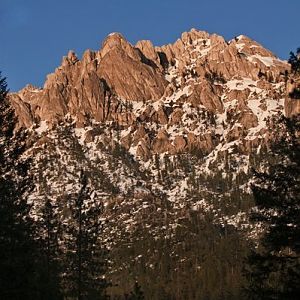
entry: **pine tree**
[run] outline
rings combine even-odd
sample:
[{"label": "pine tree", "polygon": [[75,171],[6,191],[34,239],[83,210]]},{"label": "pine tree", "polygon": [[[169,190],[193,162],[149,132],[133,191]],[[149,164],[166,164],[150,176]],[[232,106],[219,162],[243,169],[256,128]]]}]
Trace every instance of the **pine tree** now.
[{"label": "pine tree", "polygon": [[273,161],[265,172],[255,172],[255,182],[252,187],[253,192],[257,209],[252,215],[253,221],[260,222],[265,226],[265,233],[258,248],[249,256],[248,262],[249,262],[247,274],[249,284],[247,291],[250,299],[300,299],[300,143],[299,139],[300,125],[300,116],[297,116],[292,119],[283,118],[282,123],[287,133],[281,136],[278,142],[272,148]]},{"label": "pine tree", "polygon": [[141,287],[138,283],[139,282],[135,282],[134,287],[132,293],[131,291],[129,296],[125,295],[125,299],[128,300],[141,300],[145,299],[144,296],[144,294]]},{"label": "pine tree", "polygon": [[294,70],[294,73],[299,73],[300,71],[300,48],[298,48],[296,52],[296,55],[294,52],[290,52],[290,57],[288,61],[291,65],[292,69],[293,72]]},{"label": "pine tree", "polygon": [[55,300],[62,299],[62,295],[60,287],[61,261],[61,250],[59,246],[59,242],[60,226],[59,217],[56,208],[45,195],[45,202],[41,212],[42,212],[40,221],[38,222],[40,232],[39,233],[39,237],[41,252],[41,258],[44,263],[42,271],[43,278],[42,283],[42,289],[44,293],[43,299]]},{"label": "pine tree", "polygon": [[94,300],[101,299],[106,299],[106,289],[108,285],[104,277],[106,264],[106,250],[100,245],[101,223],[100,218],[102,211],[102,205],[91,199],[88,184],[87,176],[82,172],[79,181],[81,186],[77,196],[72,203],[71,212],[71,217],[66,226],[67,239],[65,247],[66,255],[66,261],[65,286],[68,291],[67,296],[75,297],[79,300],[88,299]]},{"label": "pine tree", "polygon": [[8,90],[7,89],[6,79],[1,77],[0,72],[0,217],[0,299],[39,299],[41,294],[39,288],[39,255],[38,246],[34,238],[35,227],[33,221],[29,215],[31,207],[27,202],[27,195],[32,189],[32,183],[28,171],[30,164],[30,159],[22,159],[22,155],[26,148],[26,135],[23,130],[16,130],[16,117],[7,97]]}]

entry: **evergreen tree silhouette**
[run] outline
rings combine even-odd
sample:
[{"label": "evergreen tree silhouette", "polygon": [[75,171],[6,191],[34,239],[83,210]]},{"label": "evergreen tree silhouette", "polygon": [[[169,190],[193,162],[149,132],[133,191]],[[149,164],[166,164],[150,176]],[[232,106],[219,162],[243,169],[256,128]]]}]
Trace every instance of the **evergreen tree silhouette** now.
[{"label": "evergreen tree silhouette", "polygon": [[0,72],[0,299],[40,299],[41,293],[39,289],[40,277],[39,270],[39,256],[38,245],[34,238],[35,226],[33,221],[29,214],[31,207],[27,203],[27,195],[33,188],[31,179],[28,173],[30,165],[30,159],[23,159],[22,156],[26,148],[26,133],[22,130],[16,130],[16,117],[7,97],[8,90],[5,78],[2,77]]},{"label": "evergreen tree silhouette", "polygon": [[291,65],[292,71],[294,71],[294,73],[299,73],[300,71],[300,46],[298,49],[297,47],[296,55],[294,52],[290,52],[290,56],[288,61]]},{"label": "evergreen tree silhouette", "polygon": [[125,299],[128,300],[141,300],[145,299],[144,296],[144,294],[141,287],[138,283],[139,282],[135,282],[133,289],[133,291],[131,291],[129,295],[125,295]]},{"label": "evergreen tree silhouette", "polygon": [[91,200],[88,185],[88,179],[86,174],[82,171],[79,179],[80,189],[76,198],[72,203],[71,212],[71,218],[66,228],[68,239],[66,243],[66,272],[65,276],[66,286],[68,290],[68,296],[75,297],[79,300],[87,299],[94,300],[107,299],[106,292],[108,284],[104,277],[106,269],[107,254],[107,250],[101,247],[100,240],[101,228],[102,224],[100,218],[102,211],[102,205]]},{"label": "evergreen tree silhouette", "polygon": [[43,278],[41,286],[44,295],[43,298],[45,300],[55,300],[62,299],[62,294],[60,286],[60,275],[62,271],[62,266],[61,259],[62,253],[59,244],[60,225],[58,213],[56,212],[56,208],[46,196],[45,198],[45,202],[42,208],[42,213],[41,218],[38,223],[39,231],[39,239],[41,251],[41,260],[43,263],[43,267],[41,273]]},{"label": "evergreen tree silhouette", "polygon": [[252,252],[248,259],[249,264],[246,274],[250,283],[247,288],[247,293],[250,299],[278,299],[282,300],[287,299],[300,299],[300,141],[299,137],[300,129],[300,115],[290,119],[283,117],[281,124],[280,129],[285,128],[287,134],[282,134],[279,140],[272,148],[273,162],[269,164],[266,172],[254,172],[255,182],[252,187],[257,209],[252,214],[252,219],[256,222],[261,222],[265,227],[265,233],[258,248]]}]

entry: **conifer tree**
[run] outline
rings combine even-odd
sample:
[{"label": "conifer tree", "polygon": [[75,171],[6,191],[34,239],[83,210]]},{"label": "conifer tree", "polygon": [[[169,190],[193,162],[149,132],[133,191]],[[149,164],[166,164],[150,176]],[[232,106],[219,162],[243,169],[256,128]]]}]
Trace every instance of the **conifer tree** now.
[{"label": "conifer tree", "polygon": [[7,97],[8,90],[7,89],[6,79],[2,77],[0,72],[0,299],[7,299],[11,300],[18,299],[39,299],[41,292],[39,289],[40,277],[39,270],[39,255],[38,246],[34,238],[35,227],[32,219],[29,214],[31,208],[26,199],[28,194],[32,189],[32,183],[28,171],[30,164],[30,160],[21,158],[26,148],[26,136],[23,130],[16,130],[16,117]]},{"label": "conifer tree", "polygon": [[257,208],[252,215],[253,221],[260,222],[265,226],[265,233],[259,246],[249,257],[247,275],[249,282],[247,290],[250,299],[300,299],[300,142],[299,138],[300,126],[300,115],[291,119],[283,118],[282,123],[286,131],[286,135],[281,135],[279,141],[272,148],[272,153],[274,160],[268,167],[265,172],[255,172],[255,182],[252,188]]},{"label": "conifer tree", "polygon": [[44,263],[42,271],[43,278],[42,283],[42,288],[44,292],[44,299],[54,300],[62,299],[62,295],[60,287],[61,262],[61,250],[59,246],[59,242],[60,226],[59,217],[56,208],[45,195],[45,202],[42,208],[41,218],[38,224],[39,226],[39,237],[41,252],[41,258]]},{"label": "conifer tree", "polygon": [[141,300],[145,299],[144,296],[144,294],[141,287],[138,283],[139,282],[135,282],[134,286],[133,291],[131,291],[129,296],[125,296],[125,299],[128,300]]},{"label": "conifer tree", "polygon": [[290,52],[290,57],[288,61],[291,64],[292,70],[294,73],[299,73],[300,71],[300,48],[298,48],[296,52],[296,55],[294,52]]},{"label": "conifer tree", "polygon": [[71,210],[71,217],[66,226],[66,232],[68,237],[66,243],[66,270],[65,277],[66,287],[68,291],[68,296],[75,297],[79,300],[88,299],[94,300],[101,299],[106,299],[106,289],[108,285],[104,277],[106,264],[106,250],[100,245],[101,223],[100,218],[102,211],[102,205],[91,199],[88,184],[87,176],[82,172],[79,180],[80,188],[77,197],[73,200]]}]

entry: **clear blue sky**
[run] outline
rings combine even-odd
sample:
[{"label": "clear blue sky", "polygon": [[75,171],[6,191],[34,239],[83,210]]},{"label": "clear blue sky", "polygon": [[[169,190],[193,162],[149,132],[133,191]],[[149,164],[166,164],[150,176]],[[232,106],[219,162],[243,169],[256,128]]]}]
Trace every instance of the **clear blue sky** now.
[{"label": "clear blue sky", "polygon": [[47,73],[53,72],[69,49],[73,49],[80,56],[87,47],[95,50],[99,48],[104,38],[111,32],[121,32],[132,44],[141,39],[151,39],[155,45],[160,45],[173,42],[179,37],[182,32],[194,28],[222,35],[228,40],[240,34],[245,34],[256,40],[271,50],[280,57],[286,59],[290,51],[300,47],[300,0],[253,0],[249,1],[235,0],[105,0],[0,0],[0,69],[7,78],[9,86],[12,91],[19,90],[28,83],[42,87]]}]

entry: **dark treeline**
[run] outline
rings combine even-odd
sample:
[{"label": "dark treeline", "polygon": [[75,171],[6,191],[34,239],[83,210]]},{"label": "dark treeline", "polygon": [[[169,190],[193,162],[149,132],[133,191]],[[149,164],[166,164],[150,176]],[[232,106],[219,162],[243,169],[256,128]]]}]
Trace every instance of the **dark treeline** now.
[{"label": "dark treeline", "polygon": [[[265,226],[265,232],[261,239],[260,243],[248,256],[245,273],[248,279],[246,290],[250,299],[300,299],[300,135],[300,117],[299,115],[289,119],[284,117],[279,125],[279,140],[271,147],[272,160],[268,165],[266,171],[262,172],[254,171],[254,182],[252,186],[256,207],[252,212],[251,217],[254,222],[259,222]],[[282,136],[280,130],[284,127],[286,133]]]}]

